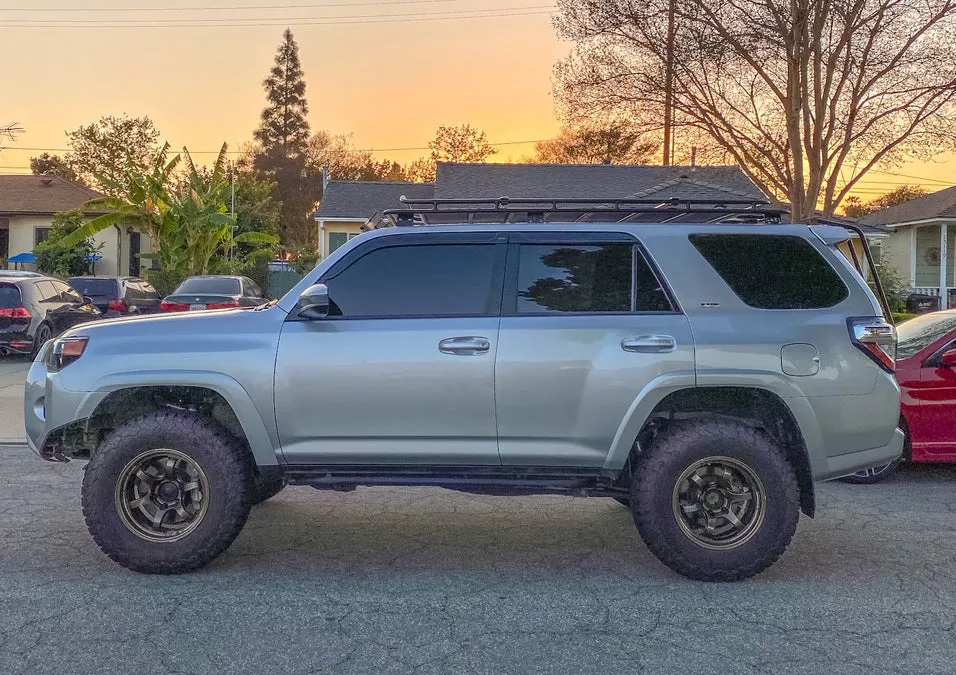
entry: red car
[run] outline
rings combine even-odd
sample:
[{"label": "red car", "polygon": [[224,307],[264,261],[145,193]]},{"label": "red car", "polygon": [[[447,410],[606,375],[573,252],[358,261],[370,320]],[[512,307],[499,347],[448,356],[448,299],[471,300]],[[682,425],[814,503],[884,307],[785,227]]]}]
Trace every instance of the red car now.
[{"label": "red car", "polygon": [[895,462],[856,473],[841,480],[854,483],[876,483],[892,473],[902,461],[927,462],[956,462],[956,309],[925,314],[902,323],[897,327],[898,343],[895,375],[901,387],[901,427],[906,434],[903,456]]}]

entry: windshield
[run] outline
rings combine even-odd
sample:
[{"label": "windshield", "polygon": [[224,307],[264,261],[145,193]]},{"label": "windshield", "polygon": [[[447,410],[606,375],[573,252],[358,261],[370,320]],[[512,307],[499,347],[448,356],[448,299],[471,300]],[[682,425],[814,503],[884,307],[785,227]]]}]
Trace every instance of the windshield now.
[{"label": "windshield", "polygon": [[186,280],[177,288],[174,294],[198,294],[221,295],[240,295],[240,284],[238,279],[226,277],[195,277]]},{"label": "windshield", "polygon": [[67,280],[69,285],[83,296],[90,297],[115,297],[117,294],[117,281],[110,279],[71,278]]},{"label": "windshield", "polygon": [[956,313],[932,313],[920,316],[904,322],[897,327],[898,342],[897,351],[897,358],[902,359],[912,356],[930,344],[941,338],[956,327]]}]

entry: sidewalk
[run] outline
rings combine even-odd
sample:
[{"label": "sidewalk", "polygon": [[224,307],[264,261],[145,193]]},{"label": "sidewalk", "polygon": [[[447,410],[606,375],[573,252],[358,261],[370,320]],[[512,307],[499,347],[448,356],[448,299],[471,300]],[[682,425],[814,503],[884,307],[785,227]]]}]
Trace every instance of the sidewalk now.
[{"label": "sidewalk", "polygon": [[25,443],[24,419],[23,414],[23,395],[25,377],[31,363],[26,357],[5,357],[0,360],[0,443]]}]

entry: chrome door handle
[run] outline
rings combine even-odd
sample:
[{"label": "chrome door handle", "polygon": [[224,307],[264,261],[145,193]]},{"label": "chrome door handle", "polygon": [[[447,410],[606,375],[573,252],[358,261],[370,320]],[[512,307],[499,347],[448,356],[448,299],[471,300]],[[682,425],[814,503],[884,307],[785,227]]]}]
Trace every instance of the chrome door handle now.
[{"label": "chrome door handle", "polygon": [[490,349],[490,342],[487,338],[474,336],[464,336],[444,339],[439,342],[439,349],[442,353],[458,355],[473,355],[487,353]]},{"label": "chrome door handle", "polygon": [[622,349],[626,351],[641,353],[660,353],[673,351],[676,347],[676,343],[673,337],[664,335],[643,335],[634,338],[630,338],[622,340],[621,345]]}]

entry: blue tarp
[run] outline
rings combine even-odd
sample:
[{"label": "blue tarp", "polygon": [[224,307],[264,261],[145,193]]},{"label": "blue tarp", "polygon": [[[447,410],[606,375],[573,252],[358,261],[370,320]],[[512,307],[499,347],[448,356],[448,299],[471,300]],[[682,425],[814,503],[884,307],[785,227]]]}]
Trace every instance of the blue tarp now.
[{"label": "blue tarp", "polygon": [[26,263],[35,264],[36,260],[33,252],[24,252],[8,258],[8,263]]}]

